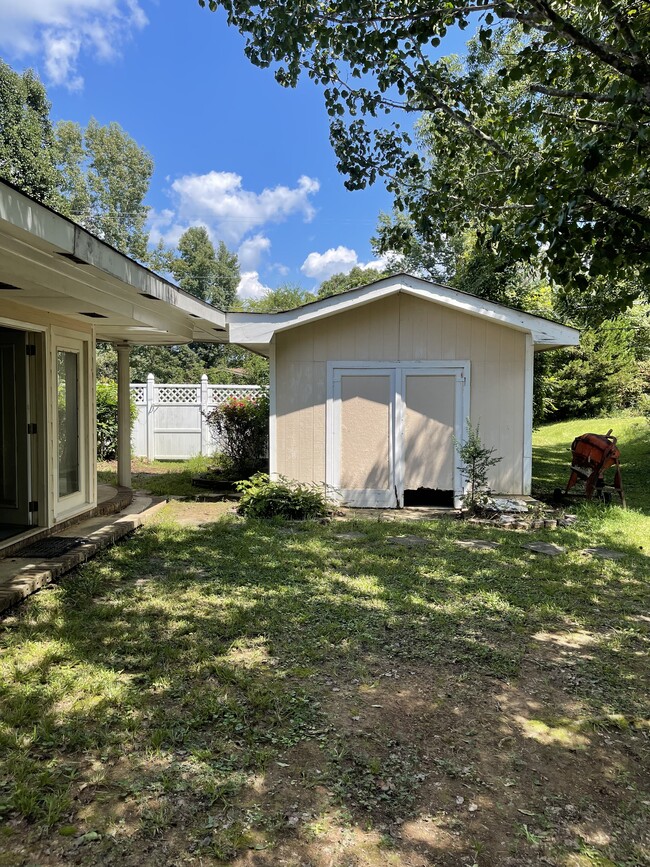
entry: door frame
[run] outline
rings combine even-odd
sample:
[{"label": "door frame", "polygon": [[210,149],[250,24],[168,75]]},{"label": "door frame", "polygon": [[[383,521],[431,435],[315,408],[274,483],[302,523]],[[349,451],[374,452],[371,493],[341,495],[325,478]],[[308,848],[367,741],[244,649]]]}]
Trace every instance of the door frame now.
[{"label": "door frame", "polygon": [[28,423],[34,426],[35,431],[27,435],[27,450],[26,473],[27,495],[30,506],[27,529],[22,533],[8,539],[0,547],[13,543],[36,532],[40,529],[48,526],[47,438],[45,434],[47,375],[45,360],[48,349],[48,328],[40,324],[4,316],[0,316],[0,327],[24,333],[26,344],[33,344],[36,349],[35,355],[27,357],[26,372],[26,407]]},{"label": "door frame", "polygon": [[[328,367],[328,380],[326,454],[326,482],[329,494],[351,506],[374,508],[393,508],[396,501],[395,449],[396,387],[396,370],[394,365],[378,364],[369,365],[343,364],[329,362]],[[347,374],[357,376],[387,376],[389,380],[389,442],[388,446],[389,466],[389,485],[387,489],[342,489],[340,485],[341,423],[341,377]]]},{"label": "door frame", "polygon": [[[57,327],[53,332],[51,342],[52,395],[51,399],[53,430],[53,445],[51,477],[54,505],[54,520],[59,521],[79,512],[92,501],[93,487],[89,472],[89,457],[94,429],[91,423],[91,415],[95,407],[89,399],[88,384],[93,373],[90,362],[90,347],[95,345],[90,336]],[[78,358],[77,374],[78,396],[77,416],[78,430],[78,450],[79,490],[69,494],[59,495],[59,479],[58,456],[59,426],[57,395],[57,351],[75,352]]]},{"label": "door frame", "polygon": [[[455,376],[455,396],[454,435],[461,443],[465,442],[467,433],[467,420],[470,414],[470,360],[446,360],[404,361],[327,361],[326,439],[326,483],[329,495],[343,501],[352,506],[383,508],[404,506],[404,494],[405,411],[406,407],[406,377],[417,375]],[[390,375],[392,391],[389,440],[390,475],[392,491],[388,491],[386,498],[378,496],[378,492],[372,490],[343,492],[340,488],[341,405],[340,394],[340,380],[342,375],[375,375],[383,373]],[[454,507],[461,507],[465,485],[465,480],[459,466],[454,466]]]}]

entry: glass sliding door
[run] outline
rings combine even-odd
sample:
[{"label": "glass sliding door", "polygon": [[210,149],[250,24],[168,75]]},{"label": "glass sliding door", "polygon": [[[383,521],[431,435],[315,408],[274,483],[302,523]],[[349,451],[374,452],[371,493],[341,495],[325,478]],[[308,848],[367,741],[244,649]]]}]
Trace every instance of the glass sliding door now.
[{"label": "glass sliding door", "polygon": [[80,491],[80,439],[79,435],[80,421],[80,393],[79,354],[74,351],[58,348],[57,353],[57,398],[58,420],[58,485],[59,497],[64,497]]},{"label": "glass sliding door", "polygon": [[27,529],[30,523],[29,504],[29,467],[27,415],[26,332],[8,328],[0,327],[0,542]]},{"label": "glass sliding door", "polygon": [[54,417],[56,421],[55,443],[56,466],[54,475],[56,488],[55,519],[59,519],[78,512],[88,503],[93,487],[90,482],[89,452],[89,440],[91,436],[91,424],[89,416],[89,397],[87,393],[90,369],[89,351],[90,341],[55,335],[53,350],[54,374]]}]

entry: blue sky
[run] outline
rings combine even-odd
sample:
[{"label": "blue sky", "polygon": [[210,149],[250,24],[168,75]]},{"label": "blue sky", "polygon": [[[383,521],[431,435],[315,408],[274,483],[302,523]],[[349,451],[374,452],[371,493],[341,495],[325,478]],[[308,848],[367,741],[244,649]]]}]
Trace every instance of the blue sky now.
[{"label": "blue sky", "polygon": [[[243,276],[240,291],[243,296],[258,296],[265,288],[291,281],[311,290],[333,273],[373,262],[370,242],[380,210],[390,210],[391,199],[380,184],[363,191],[346,192],[329,143],[327,117],[319,89],[307,80],[294,90],[280,88],[270,71],[257,69],[243,56],[243,38],[226,24],[223,14],[200,9],[196,0],[27,0],[0,0],[0,54],[16,69],[34,66],[47,86],[54,119],[72,119],[84,125],[92,115],[102,123],[116,121],[153,156],[156,167],[147,201],[151,208],[151,236],[173,244],[184,229],[193,224],[206,224],[214,241],[222,239],[240,255]],[[456,38],[445,53],[462,50],[462,42]]]}]

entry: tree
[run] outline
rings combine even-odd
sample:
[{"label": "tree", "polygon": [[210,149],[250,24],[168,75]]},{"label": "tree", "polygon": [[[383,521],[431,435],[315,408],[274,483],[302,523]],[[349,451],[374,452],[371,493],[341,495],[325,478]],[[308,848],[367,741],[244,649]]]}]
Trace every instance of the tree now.
[{"label": "tree", "polygon": [[[624,276],[645,292],[650,278],[650,176],[646,170],[650,153],[650,34],[648,6],[613,0],[578,0],[571,4],[540,0],[476,0],[470,3],[436,0],[423,4],[405,0],[341,0],[328,6],[296,0],[278,3],[267,0],[198,0],[212,9],[224,6],[230,23],[246,36],[245,54],[259,67],[273,66],[276,79],[284,86],[295,86],[303,71],[323,87],[332,141],[348,189],[359,189],[383,176],[399,210],[408,213],[424,240],[455,233],[459,226],[488,225],[497,236],[504,213],[512,217],[520,259],[545,250],[553,278],[585,289],[589,280],[602,274]],[[395,118],[400,111],[413,118],[427,114],[438,131],[430,139],[432,159],[414,152],[411,134]],[[477,32],[466,63],[436,57],[446,34],[472,25]],[[387,239],[393,249],[399,249],[399,233]],[[384,127],[375,119],[383,113],[390,118]],[[440,166],[451,168],[446,178]]]},{"label": "tree", "polygon": [[179,256],[169,255],[169,269],[183,290],[224,310],[230,309],[235,298],[240,279],[240,271],[237,255],[229,251],[224,242],[220,240],[217,252],[204,226],[194,226],[187,229],[178,241]]},{"label": "tree", "polygon": [[599,328],[586,328],[581,331],[580,347],[554,352],[546,375],[549,381],[551,405],[546,418],[563,419],[574,417],[593,417],[624,408],[637,400],[641,396],[633,389],[639,371],[634,352],[634,331],[628,314],[623,314],[615,319],[605,322]]},{"label": "tree", "polygon": [[59,191],[61,179],[56,163],[54,134],[50,118],[50,107],[45,88],[32,70],[26,70],[21,76],[0,59],[0,177],[13,184],[39,201],[56,207],[61,205]]},{"label": "tree", "polygon": [[262,313],[273,313],[293,309],[316,300],[313,294],[296,285],[286,284],[274,289],[269,289],[262,297],[255,299],[247,299],[244,303],[244,308],[248,311]]},{"label": "tree", "polygon": [[62,121],[55,128],[58,159],[63,178],[62,189],[66,203],[65,212],[79,224],[119,250],[141,261],[147,261],[148,232],[144,229],[149,208],[144,203],[154,166],[152,158],[115,121],[103,127],[92,117],[84,131],[76,122]]},{"label": "tree", "polygon": [[[375,255],[384,257],[386,268],[390,274],[400,271],[418,275],[435,282],[445,284],[449,282],[455,270],[455,263],[463,242],[462,235],[452,236],[440,235],[430,239],[424,239],[417,234],[414,222],[405,214],[395,210],[392,214],[380,213],[376,233],[370,242]],[[390,248],[390,244],[387,239],[395,234],[399,237],[399,252]]]},{"label": "tree", "polygon": [[216,290],[212,301],[216,306],[225,311],[231,309],[235,300],[240,280],[240,269],[237,254],[229,251],[224,241],[219,241],[216,256],[215,284]]},{"label": "tree", "polygon": [[324,298],[357,288],[379,280],[400,269],[396,268],[389,270],[385,270],[380,272],[372,268],[362,268],[356,265],[350,272],[344,273],[338,273],[321,283],[317,292],[317,298]]}]

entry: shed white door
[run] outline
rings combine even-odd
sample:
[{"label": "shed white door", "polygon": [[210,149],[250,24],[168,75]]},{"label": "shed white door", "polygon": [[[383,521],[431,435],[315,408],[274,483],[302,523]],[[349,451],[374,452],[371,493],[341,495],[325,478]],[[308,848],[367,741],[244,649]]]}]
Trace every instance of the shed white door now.
[{"label": "shed white door", "polygon": [[341,369],[333,371],[333,443],[331,475],[334,485],[344,503],[355,506],[384,507],[394,506],[396,501],[394,450],[395,406],[395,371],[391,369],[350,370]]},{"label": "shed white door", "polygon": [[469,414],[469,364],[465,362],[396,363],[394,367],[375,366],[370,362],[362,362],[359,366],[339,367],[330,362],[330,399],[328,403],[328,435],[327,480],[343,502],[352,506],[386,508],[404,504],[404,491],[446,492],[449,504],[458,504],[462,486],[455,453],[454,436],[461,440],[464,436],[464,421]]}]

